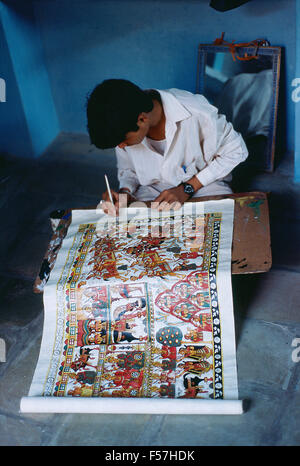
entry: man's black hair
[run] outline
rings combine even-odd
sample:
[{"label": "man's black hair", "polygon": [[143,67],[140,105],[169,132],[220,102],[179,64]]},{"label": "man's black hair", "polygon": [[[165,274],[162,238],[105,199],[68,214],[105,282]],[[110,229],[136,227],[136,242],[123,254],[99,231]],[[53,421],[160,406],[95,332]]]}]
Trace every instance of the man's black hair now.
[{"label": "man's black hair", "polygon": [[92,144],[101,149],[116,147],[120,143],[125,140],[126,133],[132,131],[136,131],[140,128],[137,125],[138,117],[141,112],[150,112],[153,108],[153,103],[151,93],[141,90],[138,86],[127,80],[121,79],[109,79],[96,86],[88,98],[87,105],[87,125],[90,138]]}]

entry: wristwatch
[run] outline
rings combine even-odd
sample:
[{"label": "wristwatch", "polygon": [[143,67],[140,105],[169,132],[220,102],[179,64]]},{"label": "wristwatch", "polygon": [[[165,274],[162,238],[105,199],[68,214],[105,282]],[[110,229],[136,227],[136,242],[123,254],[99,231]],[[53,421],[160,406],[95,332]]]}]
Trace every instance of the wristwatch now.
[{"label": "wristwatch", "polygon": [[190,196],[188,197],[192,197],[194,195],[195,191],[192,185],[188,183],[184,183],[184,181],[182,184],[184,188],[184,192]]}]

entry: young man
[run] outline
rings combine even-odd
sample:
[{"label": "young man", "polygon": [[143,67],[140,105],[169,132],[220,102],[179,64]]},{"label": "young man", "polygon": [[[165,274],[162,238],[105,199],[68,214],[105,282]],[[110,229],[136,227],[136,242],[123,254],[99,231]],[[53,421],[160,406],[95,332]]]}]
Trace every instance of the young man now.
[{"label": "young man", "polygon": [[[247,148],[240,134],[235,131],[224,115],[219,115],[217,109],[208,103],[204,96],[176,89],[163,90],[143,90],[127,80],[112,79],[104,81],[96,87],[88,98],[87,109],[88,129],[91,141],[97,147],[102,149],[115,147],[117,159],[119,191],[111,191],[117,212],[121,196],[128,203],[134,199],[142,201],[155,201],[158,209],[165,209],[180,205],[192,197],[232,193],[229,183],[231,179],[231,171],[248,156]],[[110,200],[106,191],[103,195],[104,202]]]}]

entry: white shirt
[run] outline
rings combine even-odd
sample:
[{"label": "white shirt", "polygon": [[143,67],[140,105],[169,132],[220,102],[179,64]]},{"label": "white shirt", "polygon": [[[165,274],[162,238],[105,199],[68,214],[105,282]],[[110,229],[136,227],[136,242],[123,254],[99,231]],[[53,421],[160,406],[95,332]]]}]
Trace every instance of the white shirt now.
[{"label": "white shirt", "polygon": [[164,155],[165,150],[166,146],[166,139],[160,140],[155,140],[148,138],[147,139],[148,143],[150,143],[150,144],[156,151],[162,155]]},{"label": "white shirt", "polygon": [[232,171],[234,167],[247,158],[248,152],[241,135],[234,130],[231,123],[227,122],[224,115],[219,115],[217,109],[208,102],[204,96],[176,89],[172,89],[163,91],[159,90],[166,119],[165,133],[166,144],[163,156],[156,151],[146,136],[140,144],[122,148],[116,147],[118,174],[120,188],[127,187],[133,194],[140,185],[147,186],[162,182],[175,187],[196,175],[203,186],[224,178]]}]

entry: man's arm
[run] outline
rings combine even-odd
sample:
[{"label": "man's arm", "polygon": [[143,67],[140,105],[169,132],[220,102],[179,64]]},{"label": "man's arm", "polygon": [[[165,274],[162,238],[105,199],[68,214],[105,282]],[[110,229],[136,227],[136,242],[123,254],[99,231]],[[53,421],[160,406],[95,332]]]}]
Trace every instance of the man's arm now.
[{"label": "man's arm", "polygon": [[[248,150],[241,134],[235,131],[231,123],[227,121],[225,116],[216,113],[212,115],[212,124],[214,128],[216,140],[214,154],[208,162],[206,167],[199,172],[196,176],[199,182],[204,186],[223,178],[230,174],[234,168],[248,157]],[[208,132],[204,133],[204,141],[213,136]],[[204,144],[204,157],[206,156],[205,151],[205,141]]]},{"label": "man's arm", "polygon": [[103,202],[101,206],[104,213],[111,215],[118,215],[120,207],[127,207],[129,203],[135,200],[134,193],[139,185],[139,182],[134,170],[133,165],[131,164],[128,156],[124,150],[117,147],[115,149],[117,159],[117,163],[119,184],[119,191],[111,190],[111,192],[113,199],[113,204],[111,204],[109,196],[108,191],[104,192],[102,196]]},{"label": "man's arm", "polygon": [[[248,151],[241,135],[234,130],[231,123],[227,122],[225,116],[216,114],[215,128],[216,146],[216,154],[207,164],[207,166],[191,178],[184,182],[192,185],[195,192],[207,185],[225,177],[240,163],[246,159],[248,155]],[[184,187],[181,183],[179,186],[163,191],[155,200],[155,207],[159,210],[166,210],[172,208],[176,208],[184,203],[191,197],[184,192]],[[207,139],[213,136],[210,134],[206,134]]]},{"label": "man's arm", "polygon": [[192,111],[194,117],[198,117],[198,129],[202,139],[201,146],[203,157],[207,165],[196,174],[199,182],[204,186],[226,177],[240,163],[247,159],[248,153],[246,145],[241,135],[233,127],[231,123],[227,121],[225,116],[219,113],[217,108],[213,105],[201,94],[196,94],[180,91],[179,99],[182,104]]},{"label": "man's arm", "polygon": [[133,165],[129,158],[129,157],[125,150],[117,147],[116,146],[115,150],[117,161],[117,165],[119,185],[119,190],[124,190],[128,191],[132,196],[140,184]]}]

